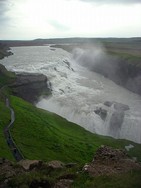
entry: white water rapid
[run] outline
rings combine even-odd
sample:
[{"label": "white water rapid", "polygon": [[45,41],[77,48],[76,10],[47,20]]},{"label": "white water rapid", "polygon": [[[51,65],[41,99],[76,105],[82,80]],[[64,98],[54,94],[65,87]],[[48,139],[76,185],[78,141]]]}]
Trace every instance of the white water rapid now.
[{"label": "white water rapid", "polygon": [[[88,70],[87,68],[80,65],[72,58],[71,54],[61,49],[53,49],[48,46],[37,47],[13,47],[12,49],[13,55],[0,61],[7,69],[12,71],[19,72],[23,72],[42,73],[47,76],[51,83],[52,91],[52,96],[45,98],[41,99],[36,105],[37,107],[45,109],[58,114],[64,117],[70,121],[74,122],[92,132],[95,132],[102,135],[108,135],[112,136],[116,138],[123,138],[134,141],[134,142],[141,143],[141,96],[135,94],[119,86],[113,82],[99,74]],[[118,110],[113,106],[119,103],[129,106],[129,109],[123,110]],[[100,115],[101,113],[101,109],[104,110],[104,116],[102,119]],[[112,105],[104,105],[105,101],[109,101]],[[98,113],[94,111],[100,110]],[[114,122],[117,120],[119,123]]]}]

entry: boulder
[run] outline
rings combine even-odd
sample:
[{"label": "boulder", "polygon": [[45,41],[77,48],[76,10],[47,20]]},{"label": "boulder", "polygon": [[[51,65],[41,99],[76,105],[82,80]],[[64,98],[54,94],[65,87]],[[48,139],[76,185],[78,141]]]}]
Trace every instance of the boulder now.
[{"label": "boulder", "polygon": [[104,105],[110,107],[112,106],[113,102],[109,101],[106,101],[105,103],[104,101]]},{"label": "boulder", "polygon": [[114,109],[117,110],[121,110],[125,111],[130,109],[128,105],[116,102],[112,101],[105,101],[104,104],[105,106],[110,107],[114,104]]},{"label": "boulder", "polygon": [[121,103],[114,102],[114,109],[118,111],[125,111],[130,109],[129,106]]},{"label": "boulder", "polygon": [[26,170],[30,170],[34,168],[32,167],[39,166],[40,162],[39,160],[31,160],[25,159],[27,160],[22,160],[17,163],[25,169]]},{"label": "boulder", "polygon": [[65,167],[65,164],[63,162],[56,160],[52,161],[51,160],[48,164],[48,167],[50,167],[54,169],[61,169]]}]

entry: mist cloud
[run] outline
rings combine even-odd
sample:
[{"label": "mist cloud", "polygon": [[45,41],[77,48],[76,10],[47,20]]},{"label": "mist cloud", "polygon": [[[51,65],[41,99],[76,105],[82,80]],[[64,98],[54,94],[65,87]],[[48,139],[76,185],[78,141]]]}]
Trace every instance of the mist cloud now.
[{"label": "mist cloud", "polygon": [[112,56],[107,54],[105,50],[102,46],[98,45],[94,45],[96,46],[88,46],[90,47],[84,46],[82,50],[82,48],[76,48],[73,53],[73,57],[76,62],[80,65],[85,67],[91,71],[94,71],[103,75],[108,78],[118,82],[118,78],[116,73],[118,69],[118,58]]},{"label": "mist cloud", "polygon": [[[137,67],[130,65],[130,64],[127,60],[123,59],[120,57],[111,55],[107,53],[106,54],[106,50],[103,47],[99,45],[94,45],[96,46],[84,46],[81,48],[76,48],[73,52],[73,58],[75,61],[77,63],[82,66],[86,67],[88,70],[96,72],[115,82],[115,83],[124,87],[132,91],[141,95],[141,69],[140,69]],[[133,73],[134,71],[134,75]]]}]

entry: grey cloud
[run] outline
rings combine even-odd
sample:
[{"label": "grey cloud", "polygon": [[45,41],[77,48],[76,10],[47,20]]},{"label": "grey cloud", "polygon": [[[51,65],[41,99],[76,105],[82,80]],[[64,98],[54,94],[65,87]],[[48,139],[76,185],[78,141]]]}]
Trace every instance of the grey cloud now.
[{"label": "grey cloud", "polygon": [[135,4],[140,3],[141,5],[141,0],[99,0],[101,1],[97,0],[78,0],[80,1],[88,3],[92,3],[103,4]]},{"label": "grey cloud", "polygon": [[8,1],[4,0],[6,1],[3,0],[0,0],[0,19],[3,19],[1,18],[5,16],[5,13],[8,9],[8,3],[7,5]]},{"label": "grey cloud", "polygon": [[49,21],[50,25],[51,25],[56,29],[61,31],[64,30],[62,31],[67,30],[71,29],[67,26],[55,20],[51,20]]},{"label": "grey cloud", "polygon": [[9,0],[0,0],[0,25],[1,27],[7,23],[10,19],[8,15],[7,16],[7,11],[9,11],[11,5],[11,1]]}]

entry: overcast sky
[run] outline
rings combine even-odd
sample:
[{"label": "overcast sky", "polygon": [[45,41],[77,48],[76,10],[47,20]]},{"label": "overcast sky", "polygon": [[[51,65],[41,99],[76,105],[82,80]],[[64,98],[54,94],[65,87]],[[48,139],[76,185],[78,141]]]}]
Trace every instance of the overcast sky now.
[{"label": "overcast sky", "polygon": [[136,37],[141,37],[141,0],[0,0],[0,39],[25,39],[46,38],[69,37]]}]

